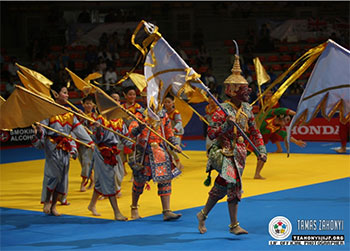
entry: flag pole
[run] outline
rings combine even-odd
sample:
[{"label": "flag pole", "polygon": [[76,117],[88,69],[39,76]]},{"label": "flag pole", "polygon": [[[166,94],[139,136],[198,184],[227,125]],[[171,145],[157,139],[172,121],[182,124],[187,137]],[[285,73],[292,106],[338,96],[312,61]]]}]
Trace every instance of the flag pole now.
[{"label": "flag pole", "polygon": [[15,87],[19,88],[28,93],[49,103],[57,106],[63,109],[76,115],[77,116],[87,120],[93,123],[97,123],[98,124],[103,128],[111,132],[132,142],[132,143],[136,143],[135,141],[128,137],[109,128],[94,120],[93,119],[69,109],[68,108],[50,100],[43,97],[21,86],[17,85]]},{"label": "flag pole", "polygon": [[191,110],[205,123],[209,126],[209,122],[201,115],[190,105],[187,103]]},{"label": "flag pole", "polygon": [[47,129],[52,131],[65,137],[75,141],[78,143],[83,145],[89,148],[93,147],[92,146],[81,141],[69,135],[56,130],[39,122],[35,122],[35,124],[39,125]]},{"label": "flag pole", "polygon": [[[159,134],[146,123],[142,121],[136,116],[128,110],[126,109],[112,98],[103,91],[103,90],[96,86],[94,86],[92,87],[97,89],[105,96],[111,101],[115,103],[119,108],[130,116],[134,118],[137,122],[144,125],[151,131],[156,135],[166,142],[169,145],[173,148],[175,149],[176,147],[170,142],[162,136]],[[182,152],[181,153],[182,155],[188,159],[189,159],[189,156]]]}]

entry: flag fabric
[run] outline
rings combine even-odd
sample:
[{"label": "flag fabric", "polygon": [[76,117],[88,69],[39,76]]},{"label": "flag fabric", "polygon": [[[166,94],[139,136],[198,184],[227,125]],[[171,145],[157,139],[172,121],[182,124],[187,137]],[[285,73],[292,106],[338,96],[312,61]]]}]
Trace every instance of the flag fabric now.
[{"label": "flag fabric", "polygon": [[4,104],[6,100],[1,96],[0,97],[0,105]]},{"label": "flag fabric", "polygon": [[21,71],[17,71],[17,73],[21,82],[24,86],[25,88],[41,95],[43,95],[47,98],[53,101],[50,92],[52,81],[47,79],[47,78],[40,74],[36,72],[22,66],[18,65]]},{"label": "flag fabric", "polygon": [[287,71],[282,74],[264,91],[263,95],[274,86],[280,82],[293,70],[296,70],[291,74],[290,74],[286,80],[285,80],[264,106],[264,108],[259,111],[256,122],[259,127],[263,121],[268,113],[268,112],[278,101],[291,84],[292,85],[313,63],[321,54],[325,49],[328,43],[324,43],[319,45],[315,47],[310,49],[301,57],[295,62],[290,67]]},{"label": "flag fabric", "polygon": [[127,117],[129,115],[125,112],[117,105],[115,100],[108,95],[101,89],[95,86],[94,85],[95,91],[95,100],[100,114],[104,117],[109,120]]},{"label": "flag fabric", "polygon": [[270,81],[270,76],[269,76],[264,68],[261,63],[259,58],[257,57],[256,56],[253,60],[255,68],[257,78],[257,82],[259,86],[260,86],[269,81]]},{"label": "flag fabric", "polygon": [[176,109],[180,112],[181,116],[182,122],[183,127],[185,128],[188,123],[191,119],[193,115],[193,111],[188,107],[190,105],[186,103],[186,102],[179,98],[175,97],[174,100],[174,104]]},{"label": "flag fabric", "polygon": [[158,116],[156,114],[166,95],[170,92],[175,96],[179,97],[184,93],[188,96],[193,90],[189,85],[202,89],[207,90],[207,88],[199,79],[200,75],[196,73],[193,69],[189,67],[186,63],[168,43],[164,38],[160,37],[155,43],[151,49],[147,54],[144,66],[144,72],[147,83],[147,104],[150,116],[154,119],[159,120]]},{"label": "flag fabric", "polygon": [[58,104],[53,104],[53,102],[20,86],[16,85],[14,90],[11,94],[9,98],[1,105],[0,110],[0,129],[7,129],[22,128],[30,126],[32,124],[56,115],[63,114],[69,111],[68,109]]},{"label": "flag fabric", "polygon": [[94,89],[90,84],[82,79],[74,73],[67,68],[64,69],[70,74],[70,75],[76,87],[77,88],[84,93],[85,96],[91,93],[93,93]]},{"label": "flag fabric", "polygon": [[93,80],[103,77],[103,76],[102,74],[98,72],[96,72],[89,74],[85,79],[84,77],[84,81],[88,83],[91,81],[89,80]]},{"label": "flag fabric", "polygon": [[307,124],[318,114],[319,110],[325,118],[329,119],[334,115],[336,111],[339,111],[339,116],[340,122],[345,123],[350,121],[350,51],[342,47],[333,41],[328,39],[327,45],[317,61],[299,102],[296,112],[287,131],[288,135],[288,145],[292,127],[297,124]]},{"label": "flag fabric", "polygon": [[45,85],[46,87],[50,89],[50,87],[53,83],[53,82],[41,74],[35,71],[18,64],[17,62],[16,64],[24,75],[25,75],[29,80],[31,76],[32,77],[36,80],[40,82],[40,83]]},{"label": "flag fabric", "polygon": [[144,75],[136,73],[131,73],[130,72],[129,77],[138,89],[138,90],[142,92],[147,86],[147,83]]}]

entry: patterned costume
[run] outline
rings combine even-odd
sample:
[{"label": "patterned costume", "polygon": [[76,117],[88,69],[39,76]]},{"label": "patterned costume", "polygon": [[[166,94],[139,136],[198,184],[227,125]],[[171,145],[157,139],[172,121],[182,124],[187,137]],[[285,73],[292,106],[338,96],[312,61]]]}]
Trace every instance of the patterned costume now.
[{"label": "patterned costume", "polygon": [[184,133],[184,128],[183,128],[181,115],[178,110],[174,109],[172,111],[168,112],[169,119],[170,119],[176,141],[179,146],[181,143],[182,136]]},{"label": "patterned costume", "polygon": [[[160,137],[156,135],[147,128],[141,130],[139,126],[132,128],[132,135],[137,136],[137,141],[135,150],[130,160],[129,164],[132,168],[134,177],[133,191],[138,194],[142,194],[145,183],[151,180],[158,183],[158,195],[162,196],[171,194],[171,180],[181,174],[181,172],[173,163],[172,158],[167,148],[168,147]],[[155,131],[171,142],[172,144],[176,145],[175,139],[168,115],[163,111],[161,111],[159,124],[156,128]]]},{"label": "patterned costume", "polygon": [[[215,107],[211,108],[212,107],[208,104],[205,108],[205,114],[206,112],[205,118],[208,122],[210,125],[212,122],[212,116],[217,109],[218,107],[216,104]],[[210,147],[212,143],[212,140],[209,139],[208,135],[206,135],[206,150],[207,152]]]},{"label": "patterned costume", "polygon": [[[91,167],[92,163],[93,149],[92,149],[80,144],[78,144],[78,158],[82,168],[81,175],[81,177],[86,179],[86,184],[83,185],[87,185],[88,181],[88,179],[90,176]],[[83,119],[82,124],[91,131],[92,130],[91,126],[93,126],[91,122]],[[98,115],[94,112],[85,115],[95,120],[97,120]]]},{"label": "patterned costume", "polygon": [[[139,113],[138,110],[143,108],[142,107],[139,103],[137,103],[133,104],[133,105],[127,108],[126,105],[126,103],[122,104],[122,105],[125,109],[129,111],[133,114],[138,116],[140,119],[142,116],[141,114],[137,114]],[[134,121],[134,118],[130,116],[126,118],[125,117],[124,121],[127,127],[129,128],[131,122]]]},{"label": "patterned costume", "polygon": [[[105,129],[98,127],[94,133],[93,138],[94,142],[96,143],[96,147],[93,156],[93,164],[95,172],[95,190],[97,193],[107,197],[116,195],[118,190],[116,187],[116,180],[115,175],[122,169],[124,172],[123,168],[119,168],[118,163],[121,159],[117,157],[120,151],[117,147],[118,143],[121,142],[119,136]],[[123,121],[107,121],[101,116],[96,120],[103,125],[113,129],[114,130],[118,127],[118,123]]]},{"label": "patterned costume", "polygon": [[277,116],[284,115],[288,115],[290,112],[290,110],[286,108],[274,108],[276,109],[271,109],[266,116],[260,127],[260,131],[263,136],[264,142],[266,145],[270,139],[273,144],[277,141],[283,141],[284,139],[287,135],[285,128],[281,128],[281,127],[274,124],[274,122],[277,117]]},{"label": "patterned costume", "polygon": [[[228,201],[236,200],[240,202],[242,186],[241,179],[245,165],[246,155],[247,154],[246,145],[242,136],[235,126],[231,126],[226,120],[226,115],[221,109],[217,109],[212,116],[212,122],[208,129],[208,136],[214,142],[209,150],[209,157],[207,165],[207,172],[208,172],[214,169],[220,173],[216,179],[215,184],[209,193],[210,196],[221,200],[226,194],[228,197]],[[259,131],[256,127],[254,116],[248,103],[242,102],[241,107],[238,109],[234,104],[227,102],[222,104],[222,107],[226,110],[228,114],[234,116],[236,120],[236,122],[244,132],[249,132],[256,147],[258,148],[260,153],[267,153],[263,142],[262,137]]]},{"label": "patterned costume", "polygon": [[[117,163],[115,167],[115,175],[116,189],[117,193],[119,193],[121,189],[121,184],[124,177],[125,176],[124,167],[123,161],[120,154],[116,154]],[[122,118],[118,119],[109,121],[110,125],[110,129],[111,128],[115,131],[126,136],[128,136],[128,129]],[[119,150],[122,150],[125,154],[129,154],[132,152],[133,146],[134,148],[133,143],[124,138],[120,137],[116,135],[116,136],[120,138],[120,140],[117,146]]]},{"label": "patterned costume", "polygon": [[[61,194],[66,195],[68,188],[68,177],[70,154],[76,154],[76,147],[75,142],[63,137],[52,131],[42,128],[42,130],[32,142],[35,147],[41,149],[45,149],[45,162],[43,186],[43,196],[45,196],[42,201],[46,200],[46,190],[55,191]],[[91,144],[93,143],[86,131],[75,116],[71,113],[66,113],[64,114],[55,116],[42,121],[41,123],[66,134],[74,134],[79,139],[85,143]]]}]

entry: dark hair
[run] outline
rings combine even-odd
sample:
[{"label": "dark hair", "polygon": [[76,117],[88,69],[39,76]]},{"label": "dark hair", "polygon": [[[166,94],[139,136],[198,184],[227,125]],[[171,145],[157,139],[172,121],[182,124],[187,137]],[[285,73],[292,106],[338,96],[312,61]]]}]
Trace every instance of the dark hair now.
[{"label": "dark hair", "polygon": [[84,103],[88,102],[86,101],[90,101],[94,103],[95,103],[95,100],[93,96],[87,96],[83,98],[82,101]]},{"label": "dark hair", "polygon": [[174,100],[174,96],[169,93],[168,93],[165,98],[170,98],[173,102]]},{"label": "dark hair", "polygon": [[[68,90],[67,85],[67,83],[65,83],[60,80],[56,80],[56,82],[55,80],[51,86],[51,90],[57,92],[58,95],[61,92],[62,88],[66,87]],[[52,97],[55,98],[53,94],[52,93]]]},{"label": "dark hair", "polygon": [[126,95],[130,90],[134,90],[136,93],[136,87],[132,86],[129,86],[123,89],[123,93]]}]

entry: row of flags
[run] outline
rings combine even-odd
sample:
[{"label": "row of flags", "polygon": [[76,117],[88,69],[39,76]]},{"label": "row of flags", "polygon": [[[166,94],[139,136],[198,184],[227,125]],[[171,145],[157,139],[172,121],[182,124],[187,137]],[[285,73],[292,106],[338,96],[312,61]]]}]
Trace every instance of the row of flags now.
[{"label": "row of flags", "polygon": [[[339,110],[340,121],[344,123],[350,121],[350,94],[349,90],[350,72],[350,52],[330,39],[324,43],[311,49],[291,65],[289,69],[276,79],[258,98],[259,99],[269,90],[279,83],[279,88],[274,94],[269,102],[265,104],[262,112],[267,112],[272,106],[283,94],[287,88],[317,60],[300,101],[295,115],[289,128],[289,137],[291,128],[298,123],[308,123],[320,111],[328,119],[334,115]],[[206,93],[210,94],[209,89],[201,82],[199,74],[184,61],[162,36],[158,31],[158,26],[142,21],[134,32],[133,39],[142,27],[144,24],[145,38],[139,46],[134,40],[133,44],[141,51],[144,58],[144,75],[130,71],[124,79],[130,78],[140,91],[147,89],[147,106],[149,116],[154,120],[159,120],[158,113],[165,98],[169,93],[175,96],[176,108],[182,111],[185,126],[193,114],[193,109],[189,109],[189,103],[196,103],[208,101]],[[25,88],[17,86],[7,101],[1,101],[0,129],[9,129],[29,126],[35,122],[67,111],[52,100],[50,93],[51,81],[41,74],[18,64],[19,70],[18,75]],[[76,87],[86,95],[91,94],[95,95],[97,105],[102,115],[109,119],[126,116],[126,114],[114,100],[98,87],[96,82],[90,82],[102,76],[98,73],[93,73],[83,79],[67,69]],[[262,85],[270,80],[259,59],[255,57],[254,62],[259,90]]]}]

